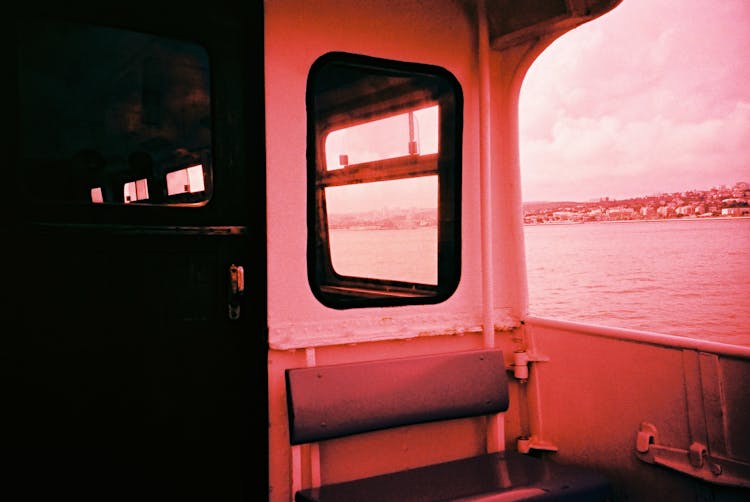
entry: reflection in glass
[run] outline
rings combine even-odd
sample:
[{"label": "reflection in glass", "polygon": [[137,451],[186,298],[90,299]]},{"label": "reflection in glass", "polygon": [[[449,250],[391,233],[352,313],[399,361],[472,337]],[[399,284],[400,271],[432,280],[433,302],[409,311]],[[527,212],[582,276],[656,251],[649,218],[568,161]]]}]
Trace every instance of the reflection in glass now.
[{"label": "reflection in glass", "polygon": [[[130,31],[48,20],[30,20],[19,33],[18,74],[19,80],[21,179],[29,196],[38,200],[77,201],[84,203],[146,203],[151,204],[204,203],[210,199],[212,190],[209,70],[208,55],[204,49],[193,44]],[[190,172],[179,190],[167,191],[167,174],[198,165],[200,169]]]},{"label": "reflection in glass", "polygon": [[205,191],[203,169],[202,164],[167,173],[166,178],[168,195],[174,195],[184,193],[193,193]]}]

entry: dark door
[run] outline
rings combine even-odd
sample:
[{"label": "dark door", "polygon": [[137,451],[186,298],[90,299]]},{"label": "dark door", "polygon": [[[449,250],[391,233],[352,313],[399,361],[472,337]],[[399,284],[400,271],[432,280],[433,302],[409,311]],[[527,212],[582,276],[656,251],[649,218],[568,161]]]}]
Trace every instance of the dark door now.
[{"label": "dark door", "polygon": [[131,5],[78,12],[69,4],[19,15],[5,37],[10,72],[3,79],[10,101],[6,123],[17,124],[6,138],[10,156],[5,187],[7,208],[5,288],[9,310],[3,330],[4,419],[3,455],[12,467],[3,489],[14,490],[14,500],[39,500],[42,495],[82,500],[262,500],[267,498],[267,425],[264,183],[262,53],[262,4],[249,13],[226,8],[220,3],[200,11]]}]

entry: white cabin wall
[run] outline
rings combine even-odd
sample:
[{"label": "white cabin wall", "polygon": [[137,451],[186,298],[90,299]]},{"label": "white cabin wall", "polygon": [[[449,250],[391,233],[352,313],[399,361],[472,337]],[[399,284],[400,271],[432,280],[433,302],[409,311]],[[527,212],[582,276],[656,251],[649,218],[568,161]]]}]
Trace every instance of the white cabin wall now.
[{"label": "white cabin wall", "polygon": [[[290,501],[290,455],[284,384],[284,368],[470,349],[482,347],[482,290],[479,157],[476,34],[472,19],[458,2],[425,2],[420,0],[363,2],[346,0],[311,2],[304,0],[266,0],[265,5],[265,39],[267,168],[269,381],[269,458],[271,501]],[[340,310],[325,307],[314,297],[307,282],[306,235],[306,125],[305,92],[309,68],[318,57],[334,50],[390,59],[442,66],[459,80],[464,96],[462,160],[462,260],[461,279],[455,294],[440,304]],[[374,442],[370,436],[330,441],[320,447],[321,474],[326,481],[339,480],[478,453],[485,445],[484,428],[474,420],[440,426],[413,427],[403,431],[383,431]],[[516,409],[507,414],[506,432],[516,435],[520,425]],[[510,338],[499,340],[509,362],[513,354]],[[311,453],[303,450],[305,476],[310,476]],[[405,453],[396,459],[390,452],[401,450]],[[434,444],[435,435],[442,437],[439,445]]]},{"label": "white cabin wall", "polygon": [[[290,454],[283,375],[284,368],[482,347],[483,343],[482,222],[480,160],[478,38],[473,14],[462,3],[384,0],[376,2],[281,0],[265,1],[265,37],[268,254],[269,410],[270,487],[272,500],[290,500]],[[313,295],[307,281],[306,236],[307,184],[305,91],[309,69],[316,59],[332,50],[444,67],[458,79],[464,92],[462,163],[462,280],[453,296],[441,304],[338,310],[323,306]],[[490,136],[493,320],[498,333],[493,343],[504,350],[509,365],[524,329],[517,329],[527,314],[527,300],[518,143],[517,102],[522,76],[544,43],[535,41],[490,52]],[[436,425],[379,433],[377,441],[350,438],[325,443],[319,450],[324,480],[333,481],[477,453],[486,442],[482,431],[472,421],[432,430]],[[519,397],[519,383],[511,383],[511,407],[505,419],[506,447],[513,447],[515,438],[527,427]],[[409,454],[395,460],[387,451],[410,444]],[[439,450],[428,443],[438,433],[442,439]],[[304,452],[306,473],[314,455]]]},{"label": "white cabin wall", "polygon": [[496,327],[501,329],[516,328],[527,312],[527,294],[519,153],[518,144],[518,117],[517,108],[520,84],[516,69],[529,50],[527,45],[507,49],[501,53],[492,52],[491,59],[492,105],[491,110],[492,136],[492,214],[493,238],[492,242],[495,302],[494,306]]},{"label": "white cabin wall", "polygon": [[[481,274],[477,124],[475,32],[462,6],[453,2],[394,1],[354,2],[347,0],[312,2],[301,0],[266,0],[265,7],[266,132],[267,136],[268,302],[269,343],[272,348],[283,349],[451,333],[478,332],[481,328]],[[310,67],[317,58],[330,51],[341,51],[397,60],[439,65],[454,74],[465,91],[463,144],[462,237],[462,275],[457,291],[446,301],[436,305],[407,306],[395,308],[335,310],[322,305],[313,295],[307,281],[306,240],[306,116],[305,101],[306,81]]]}]

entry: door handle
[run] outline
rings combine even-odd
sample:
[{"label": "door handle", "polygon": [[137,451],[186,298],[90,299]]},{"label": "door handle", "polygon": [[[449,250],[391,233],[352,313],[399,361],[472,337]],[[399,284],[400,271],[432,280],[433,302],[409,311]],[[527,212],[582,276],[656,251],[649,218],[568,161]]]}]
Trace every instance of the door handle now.
[{"label": "door handle", "polygon": [[237,320],[240,316],[240,307],[241,299],[245,289],[244,282],[244,269],[242,265],[231,264],[229,268],[229,283],[230,287],[228,305],[228,316],[230,320]]}]

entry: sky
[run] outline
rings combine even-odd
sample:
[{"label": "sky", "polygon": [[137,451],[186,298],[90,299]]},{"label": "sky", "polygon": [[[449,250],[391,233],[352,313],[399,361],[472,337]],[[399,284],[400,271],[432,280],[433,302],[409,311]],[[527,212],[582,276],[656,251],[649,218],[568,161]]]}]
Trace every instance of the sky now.
[{"label": "sky", "polygon": [[608,197],[616,199],[690,190],[704,190],[741,181],[750,182],[750,0],[624,0],[616,9],[562,36],[543,52],[530,68],[522,87],[519,106],[520,148],[523,200],[528,201],[585,201]]}]

